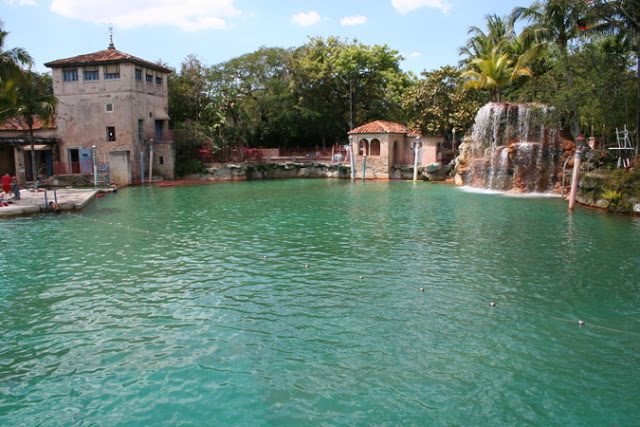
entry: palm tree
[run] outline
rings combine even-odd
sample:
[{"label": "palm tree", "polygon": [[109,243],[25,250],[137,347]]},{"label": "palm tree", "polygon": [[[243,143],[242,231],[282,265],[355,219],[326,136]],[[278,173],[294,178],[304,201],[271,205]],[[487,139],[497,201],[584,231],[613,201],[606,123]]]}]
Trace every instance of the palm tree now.
[{"label": "palm tree", "polygon": [[532,72],[526,65],[533,51],[529,52],[524,48],[529,46],[518,38],[514,30],[512,20],[501,18],[495,15],[489,15],[485,18],[487,26],[487,33],[475,26],[470,28],[469,32],[472,36],[464,47],[460,49],[460,55],[467,55],[461,62],[464,71],[461,75],[465,89],[488,89],[492,101],[501,101],[503,87],[519,80],[525,76],[531,76]]},{"label": "palm tree", "polygon": [[51,78],[47,75],[38,75],[36,72],[26,71],[10,87],[12,103],[11,113],[14,117],[21,118],[27,126],[26,132],[30,142],[31,152],[31,161],[32,173],[35,184],[37,187],[37,174],[35,162],[35,139],[33,130],[35,121],[38,118],[42,121],[44,126],[48,126],[50,122],[54,117],[57,100],[49,91],[50,86],[48,80]]},{"label": "palm tree", "polygon": [[517,61],[516,65],[508,52],[500,52],[499,48],[495,47],[488,55],[474,58],[468,65],[467,70],[461,74],[461,78],[464,79],[464,89],[488,89],[492,101],[501,102],[502,87],[517,80],[524,76],[532,76],[531,70]]},{"label": "palm tree", "polygon": [[573,74],[569,65],[569,45],[572,40],[580,37],[584,28],[588,26],[586,13],[587,9],[586,2],[570,0],[548,0],[544,2],[535,2],[529,8],[518,7],[513,10],[511,17],[515,21],[522,19],[531,24],[521,33],[526,40],[533,40],[537,43],[548,44],[555,44],[559,51],[567,82],[567,88],[569,93],[571,108],[573,112],[571,120],[571,130],[575,139],[580,135],[580,126],[578,122],[577,104],[573,98]]},{"label": "palm tree", "polygon": [[490,55],[492,50],[497,47],[500,50],[508,50],[508,45],[517,38],[516,37],[512,22],[493,14],[485,17],[487,28],[487,32],[475,26],[470,27],[468,34],[471,36],[464,47],[459,50],[459,55],[465,55],[461,62],[461,65],[467,65],[476,58]]},{"label": "palm tree", "polygon": [[13,48],[6,51],[4,48],[5,39],[9,32],[2,30],[3,21],[0,21],[0,82],[3,82],[8,79],[16,77],[21,71],[23,67],[29,67],[32,65],[33,61],[30,55],[22,48]]},{"label": "palm tree", "polygon": [[23,71],[23,67],[30,67],[33,61],[28,53],[23,48],[14,48],[7,50],[4,49],[5,39],[8,34],[8,32],[2,30],[2,21],[0,21],[0,123],[11,117],[12,93],[12,87],[16,79],[20,78]]},{"label": "palm tree", "polygon": [[637,100],[636,125],[636,156],[639,154],[640,142],[638,135],[640,135],[640,0],[626,0],[610,1],[598,0],[594,2],[592,14],[597,21],[589,30],[597,33],[612,34],[616,34],[622,37],[630,46],[636,57]]}]

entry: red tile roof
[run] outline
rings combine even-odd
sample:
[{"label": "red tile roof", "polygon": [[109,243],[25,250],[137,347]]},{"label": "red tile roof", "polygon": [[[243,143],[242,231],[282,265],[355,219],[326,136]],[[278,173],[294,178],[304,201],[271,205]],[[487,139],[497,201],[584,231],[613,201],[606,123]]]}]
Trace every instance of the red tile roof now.
[{"label": "red tile roof", "polygon": [[[0,124],[0,131],[22,131],[29,130],[25,122],[22,118],[18,118],[14,117]],[[55,129],[56,127],[55,118],[49,122],[49,126],[44,126],[44,122],[38,117],[35,117],[34,121],[33,130],[48,129]]]},{"label": "red tile roof", "polygon": [[110,47],[110,48],[97,52],[49,62],[43,65],[52,68],[72,67],[77,66],[105,64],[111,64],[127,62],[136,64],[152,70],[168,73],[172,72],[172,70],[163,66],[150,62],[122,52]]},{"label": "red tile roof", "polygon": [[376,134],[393,133],[406,134],[410,132],[409,128],[399,123],[381,120],[376,120],[378,121],[371,122],[356,128],[348,132],[348,134]]}]

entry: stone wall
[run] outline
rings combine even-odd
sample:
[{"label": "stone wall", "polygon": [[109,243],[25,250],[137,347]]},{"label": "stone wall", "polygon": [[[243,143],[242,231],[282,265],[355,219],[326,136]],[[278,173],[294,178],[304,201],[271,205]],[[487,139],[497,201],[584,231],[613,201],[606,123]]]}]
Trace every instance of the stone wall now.
[{"label": "stone wall", "polygon": [[221,164],[207,168],[206,172],[185,176],[184,179],[193,179],[219,181],[250,180],[294,178],[350,178],[350,169],[348,166],[332,164],[312,163],[295,163],[291,162],[283,163],[270,163],[225,164]]},{"label": "stone wall", "polygon": [[608,212],[630,214],[640,214],[640,171],[636,171],[616,170],[617,171],[581,174],[578,190],[576,197],[577,202],[586,206],[602,209]]},{"label": "stone wall", "polygon": [[[296,163],[292,162],[282,163],[268,163],[230,164],[219,164],[209,168],[204,173],[192,174],[182,178],[186,179],[222,181],[274,179],[295,178],[323,178],[350,179],[350,166],[346,164],[339,165],[335,164],[327,164],[314,162],[310,163]],[[434,168],[424,166],[418,169],[419,173],[418,180],[443,181],[449,177],[451,167],[445,166]],[[413,179],[413,166],[393,166],[391,173],[391,179]],[[375,178],[371,175],[368,168],[367,179]],[[388,179],[386,175],[376,179]],[[356,179],[361,181],[361,172]],[[361,164],[356,164],[356,168],[361,167]]]}]

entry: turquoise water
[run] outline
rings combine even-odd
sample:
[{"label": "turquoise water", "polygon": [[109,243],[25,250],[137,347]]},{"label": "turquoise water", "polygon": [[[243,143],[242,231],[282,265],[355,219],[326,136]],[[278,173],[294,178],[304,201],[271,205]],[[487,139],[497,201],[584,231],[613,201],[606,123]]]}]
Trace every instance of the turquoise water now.
[{"label": "turquoise water", "polygon": [[81,213],[0,220],[2,241],[0,305],[0,424],[11,425],[505,425],[639,425],[640,417],[640,219],[612,216],[579,208],[570,216],[565,202],[554,198],[522,198],[470,193],[446,185],[400,182],[352,182],[324,180],[289,180],[159,188],[129,188],[99,199]]}]

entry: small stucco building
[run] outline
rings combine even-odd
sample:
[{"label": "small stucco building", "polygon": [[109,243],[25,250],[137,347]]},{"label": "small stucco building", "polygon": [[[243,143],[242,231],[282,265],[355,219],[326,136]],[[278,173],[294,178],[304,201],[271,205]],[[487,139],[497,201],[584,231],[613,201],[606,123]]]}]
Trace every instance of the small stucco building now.
[{"label": "small stucco building", "polygon": [[28,127],[22,118],[12,118],[0,124],[0,174],[8,173],[12,176],[17,176],[18,182],[22,183],[33,179],[31,156],[35,157],[36,170],[34,175],[47,176],[53,175],[53,153],[60,141],[57,134],[55,118],[46,125],[40,118],[36,117],[33,124],[33,132],[34,140],[33,153],[31,149],[31,142],[28,132]]},{"label": "small stucco building", "polygon": [[52,69],[53,95],[58,99],[55,134],[58,140],[58,152],[54,161],[54,175],[92,173],[94,156],[102,174],[108,173],[110,180],[118,184],[129,184],[142,178],[145,170],[148,179],[150,151],[153,152],[152,174],[172,180],[174,172],[174,154],[172,136],[168,128],[168,99],[167,78],[171,70],[161,65],[149,62],[117,50],[112,41],[107,49],[93,53],[52,61],[44,64]]},{"label": "small stucco building", "polygon": [[377,120],[363,125],[348,132],[349,138],[354,148],[356,178],[362,178],[362,174],[365,156],[366,156],[366,166],[365,179],[386,179],[399,178],[400,176],[395,167],[414,164],[414,144],[418,144],[418,150],[417,154],[419,167],[439,162],[438,154],[442,144],[442,137],[436,137],[422,136],[418,129],[411,129],[404,125],[399,123],[381,120]]}]

